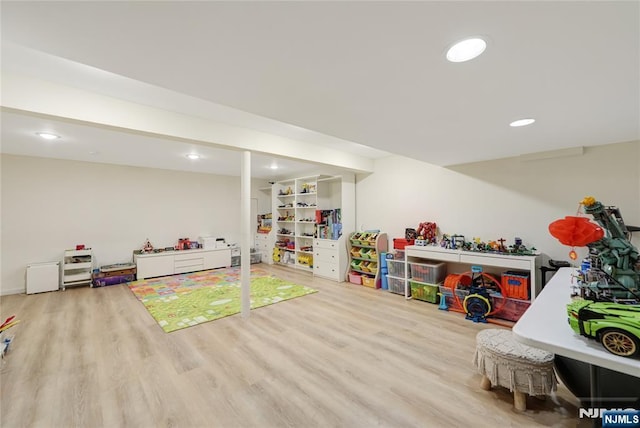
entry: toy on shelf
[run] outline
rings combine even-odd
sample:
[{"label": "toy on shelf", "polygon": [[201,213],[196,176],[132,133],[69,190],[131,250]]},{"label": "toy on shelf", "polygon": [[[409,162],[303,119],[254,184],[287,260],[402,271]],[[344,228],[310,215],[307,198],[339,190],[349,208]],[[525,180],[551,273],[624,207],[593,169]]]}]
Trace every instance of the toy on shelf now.
[{"label": "toy on shelf", "polygon": [[583,261],[576,277],[578,285],[580,298],[567,305],[569,324],[575,333],[600,342],[606,350],[613,354],[624,357],[640,356],[640,271],[638,250],[630,241],[630,234],[617,207],[605,206],[591,197],[586,197],[580,202],[585,214],[592,215],[599,227],[584,217],[565,217],[565,222],[558,220],[549,225],[549,232],[564,244],[572,247],[570,258],[576,259],[574,247],[586,245],[589,249],[589,257]]},{"label": "toy on shelf", "polygon": [[[421,222],[416,230],[416,245],[427,245],[432,245],[437,243],[437,228],[436,223],[432,222]],[[423,241],[419,244],[418,241]]]},{"label": "toy on shelf", "polygon": [[146,253],[148,253],[153,252],[154,248],[150,242],[149,239],[146,239],[145,243],[143,245],[142,251]]},{"label": "toy on shelf", "polygon": [[530,256],[533,255],[538,255],[537,249],[534,247],[529,248],[524,245],[522,239],[518,237],[514,238],[514,243],[510,245],[506,245],[507,240],[503,238],[486,242],[482,241],[480,237],[474,237],[471,241],[467,241],[463,235],[457,234],[451,235],[447,234],[443,234],[438,244],[441,248],[455,249],[473,252],[492,253],[501,254]]}]

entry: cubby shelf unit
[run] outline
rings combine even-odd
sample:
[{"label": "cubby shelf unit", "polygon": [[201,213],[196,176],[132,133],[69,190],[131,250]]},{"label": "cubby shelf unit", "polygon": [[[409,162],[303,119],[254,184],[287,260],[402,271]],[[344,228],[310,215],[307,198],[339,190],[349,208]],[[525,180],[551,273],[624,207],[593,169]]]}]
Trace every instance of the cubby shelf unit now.
[{"label": "cubby shelf unit", "polygon": [[[271,232],[275,239],[274,262],[286,266],[302,270],[337,281],[343,281],[346,271],[347,260],[345,239],[342,234],[351,232],[355,225],[355,182],[352,174],[338,176],[316,175],[274,182],[272,189],[272,197],[273,227]],[[339,227],[334,223],[328,225],[322,222],[327,211],[335,214],[329,218],[340,218]],[[330,229],[336,232],[329,235],[325,232]],[[319,244],[323,249],[320,251],[315,251]],[[315,261],[322,261],[317,267]]]}]

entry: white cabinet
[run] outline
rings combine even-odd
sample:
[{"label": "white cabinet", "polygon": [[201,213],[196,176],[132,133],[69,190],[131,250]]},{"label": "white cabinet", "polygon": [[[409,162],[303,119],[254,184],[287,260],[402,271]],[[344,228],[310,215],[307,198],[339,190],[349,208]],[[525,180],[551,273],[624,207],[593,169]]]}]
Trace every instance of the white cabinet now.
[{"label": "white cabinet", "polygon": [[202,252],[203,262],[203,269],[207,270],[231,266],[231,256],[232,250],[230,249],[219,249],[221,250]]},{"label": "white cabinet", "polygon": [[84,249],[82,250],[65,250],[62,265],[62,289],[65,290],[67,286],[84,285],[90,285],[93,266],[92,249]]},{"label": "white cabinet", "polygon": [[272,260],[271,253],[271,247],[270,243],[269,234],[263,233],[257,233],[254,237],[254,245],[255,253],[260,255],[260,260],[264,263],[268,263]]},{"label": "white cabinet", "polygon": [[226,267],[231,266],[231,249],[227,248],[219,249],[205,249],[173,251],[143,254],[134,254],[134,260],[137,270],[137,279],[144,279],[152,277],[165,276],[176,274]]},{"label": "white cabinet", "polygon": [[313,243],[314,255],[314,275],[320,276],[326,278],[336,281],[342,281],[345,275],[346,265],[345,258],[340,256],[340,249],[345,246],[344,238],[337,240],[314,239]]},{"label": "white cabinet", "polygon": [[26,274],[26,294],[31,294],[50,291],[54,291],[59,289],[60,271],[59,273],[60,262],[45,262],[43,263],[34,263],[27,265]]},{"label": "white cabinet", "polygon": [[[529,272],[530,282],[530,299],[533,301],[540,292],[541,286],[537,273],[540,265],[540,256],[525,256],[494,253],[483,253],[466,251],[454,249],[446,249],[441,247],[431,246],[405,246],[405,260],[409,262],[418,258],[447,262],[454,265],[458,263],[460,271],[469,271],[470,265],[479,265],[483,267],[485,271],[491,271],[500,272],[506,269],[516,269]],[[450,273],[453,269],[447,269]]]},{"label": "white cabinet", "polygon": [[176,274],[191,272],[195,271],[204,270],[204,253],[194,253],[188,252],[184,254],[174,254],[174,269],[173,273]]}]

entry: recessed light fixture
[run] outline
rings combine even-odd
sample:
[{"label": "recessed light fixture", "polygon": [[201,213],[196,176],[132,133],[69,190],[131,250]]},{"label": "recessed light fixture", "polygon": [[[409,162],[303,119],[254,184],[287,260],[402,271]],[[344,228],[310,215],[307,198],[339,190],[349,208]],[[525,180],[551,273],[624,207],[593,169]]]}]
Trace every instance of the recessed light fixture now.
[{"label": "recessed light fixture", "polygon": [[268,167],[273,170],[274,170],[278,169],[278,165],[274,163],[275,164],[272,164]]},{"label": "recessed light fixture", "polygon": [[510,123],[510,126],[513,127],[520,127],[529,125],[534,123],[535,121],[535,119],[531,118],[524,118],[526,119],[522,119],[516,120]]},{"label": "recessed light fixture", "polygon": [[447,52],[446,55],[447,60],[455,63],[468,61],[482,54],[486,48],[487,44],[483,39],[476,37],[462,40],[453,45]]},{"label": "recessed light fixture", "polygon": [[200,159],[201,156],[199,154],[193,153],[189,153],[191,154],[187,154],[186,156],[188,159],[195,160]]},{"label": "recessed light fixture", "polygon": [[42,138],[49,140],[59,139],[61,137],[59,136],[51,133],[41,132],[35,133]]}]

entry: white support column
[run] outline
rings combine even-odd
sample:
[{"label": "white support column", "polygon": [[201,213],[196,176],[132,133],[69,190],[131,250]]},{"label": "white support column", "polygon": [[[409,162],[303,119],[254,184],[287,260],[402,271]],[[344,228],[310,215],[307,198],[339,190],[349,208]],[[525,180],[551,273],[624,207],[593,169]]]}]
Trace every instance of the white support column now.
[{"label": "white support column", "polygon": [[243,152],[241,175],[241,255],[241,314],[242,318],[248,318],[250,313],[250,252],[251,224],[250,220],[251,204],[251,154],[248,150]]}]

